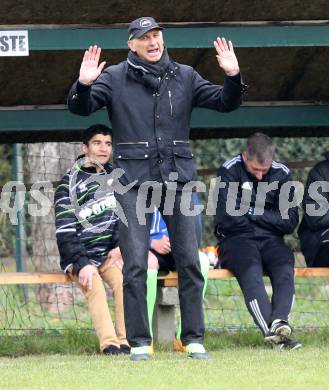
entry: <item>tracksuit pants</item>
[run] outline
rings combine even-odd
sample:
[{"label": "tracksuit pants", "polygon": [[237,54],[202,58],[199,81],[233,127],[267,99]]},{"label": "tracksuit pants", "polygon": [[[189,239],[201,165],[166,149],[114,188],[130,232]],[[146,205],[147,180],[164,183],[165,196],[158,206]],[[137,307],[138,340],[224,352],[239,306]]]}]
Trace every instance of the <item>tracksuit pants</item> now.
[{"label": "tracksuit pants", "polygon": [[308,263],[308,266],[315,267],[329,267],[329,242],[322,242],[317,252],[314,260],[312,264],[310,266]]},{"label": "tracksuit pants", "polygon": [[[277,319],[288,321],[288,317],[294,300],[294,256],[292,250],[286,245],[281,237],[275,237],[260,239],[247,238],[239,236],[225,238],[220,245],[220,255],[222,267],[228,269],[235,275],[243,293],[246,305],[255,322],[261,330],[264,335],[266,335],[273,320]],[[273,294],[270,300],[266,291],[263,278],[263,273],[267,274],[271,280]]]}]

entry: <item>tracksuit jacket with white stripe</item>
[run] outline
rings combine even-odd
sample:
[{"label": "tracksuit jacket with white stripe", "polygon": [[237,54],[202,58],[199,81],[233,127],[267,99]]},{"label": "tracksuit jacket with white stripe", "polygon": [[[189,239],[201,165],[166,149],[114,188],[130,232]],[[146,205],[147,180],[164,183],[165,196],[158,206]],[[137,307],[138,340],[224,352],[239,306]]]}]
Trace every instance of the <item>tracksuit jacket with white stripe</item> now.
[{"label": "tracksuit jacket with white stripe", "polygon": [[[281,211],[279,197],[285,195],[281,190],[283,185],[292,180],[289,169],[283,164],[273,161],[271,167],[266,175],[259,181],[247,171],[241,155],[240,154],[225,162],[220,168],[217,176],[220,177],[221,182],[226,183],[225,188],[219,189],[215,220],[215,234],[219,241],[224,239],[233,235],[242,235],[249,238],[264,238],[272,236],[281,236],[292,233],[298,223],[299,218],[297,207],[292,207],[287,210],[283,210],[283,203],[281,203]],[[277,182],[277,188],[270,191],[266,194],[264,212],[260,216],[255,209],[257,191],[260,192],[259,188],[261,182],[269,184]],[[242,191],[251,192],[250,202],[247,210],[243,215],[233,216],[228,212],[227,204],[228,200],[232,201],[237,211],[242,205]],[[232,200],[228,197],[229,191],[229,185],[234,182],[237,183],[237,192]],[[288,197],[290,201],[294,193],[294,188],[289,193]],[[287,211],[288,218],[283,218],[282,212]]]},{"label": "tracksuit jacket with white stripe", "polygon": [[[298,231],[302,251],[308,266],[312,266],[321,245],[328,240],[329,218],[329,212],[321,211],[327,209],[329,201],[329,194],[326,189],[326,185],[329,180],[329,151],[325,155],[325,160],[318,163],[310,170],[304,192],[303,205],[304,215]],[[313,216],[306,212],[306,205],[313,207],[315,211]],[[310,187],[316,184],[318,182],[313,193],[310,191]]]},{"label": "tracksuit jacket with white stripe", "polygon": [[72,265],[74,274],[78,274],[81,269],[88,264],[92,264],[98,267],[106,260],[108,252],[112,249],[118,246],[118,218],[115,213],[115,201],[114,194],[108,190],[107,181],[107,175],[112,172],[112,168],[110,164],[104,165],[104,171],[97,173],[95,168],[91,167],[81,167],[77,162],[75,167],[63,177],[55,192],[54,200],[57,244],[60,254],[60,264],[65,273]]}]

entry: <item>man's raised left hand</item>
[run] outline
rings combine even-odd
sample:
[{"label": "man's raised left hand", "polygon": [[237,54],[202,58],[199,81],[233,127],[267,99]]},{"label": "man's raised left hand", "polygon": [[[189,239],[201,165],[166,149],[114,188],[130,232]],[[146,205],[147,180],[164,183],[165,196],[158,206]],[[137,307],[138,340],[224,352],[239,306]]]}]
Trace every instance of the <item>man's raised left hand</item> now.
[{"label": "man's raised left hand", "polygon": [[219,65],[224,71],[228,76],[233,76],[239,73],[239,66],[238,61],[234,52],[233,46],[231,41],[227,42],[225,38],[216,37],[218,38],[214,42],[214,46],[217,52],[216,57]]}]

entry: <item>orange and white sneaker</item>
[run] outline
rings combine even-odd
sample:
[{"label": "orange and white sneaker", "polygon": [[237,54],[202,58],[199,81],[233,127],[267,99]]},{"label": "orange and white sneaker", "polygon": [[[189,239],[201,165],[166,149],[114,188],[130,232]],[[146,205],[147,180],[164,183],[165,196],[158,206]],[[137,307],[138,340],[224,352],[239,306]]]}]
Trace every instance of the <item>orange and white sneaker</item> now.
[{"label": "orange and white sneaker", "polygon": [[181,340],[175,338],[173,341],[173,347],[174,351],[184,353],[186,352],[186,347],[184,346],[183,345]]}]

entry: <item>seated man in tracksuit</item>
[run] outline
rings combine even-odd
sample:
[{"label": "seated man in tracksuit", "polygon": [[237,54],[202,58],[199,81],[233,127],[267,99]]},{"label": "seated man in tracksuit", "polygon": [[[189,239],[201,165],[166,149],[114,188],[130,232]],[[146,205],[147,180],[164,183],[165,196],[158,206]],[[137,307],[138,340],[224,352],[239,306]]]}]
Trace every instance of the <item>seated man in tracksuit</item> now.
[{"label": "seated man in tracksuit", "polygon": [[298,231],[298,233],[301,245],[301,249],[308,267],[329,267],[329,212],[328,208],[329,196],[329,151],[325,155],[325,160],[320,162],[310,170],[305,188],[303,202],[304,215]]},{"label": "seated man in tracksuit", "polygon": [[[150,234],[150,249],[148,257],[147,286],[147,303],[148,315],[150,326],[151,335],[153,338],[152,329],[152,322],[157,290],[157,279],[158,273],[164,275],[168,274],[171,271],[177,271],[173,255],[172,254],[168,231],[165,223],[159,210],[155,208],[153,213]],[[204,279],[203,296],[204,298],[207,286],[209,266],[209,261],[207,255],[199,251],[199,255],[201,271]],[[181,352],[185,351],[181,341],[181,322],[180,320],[176,334],[176,338],[173,345],[176,350]],[[197,230],[198,244],[200,247],[202,223],[200,214],[196,228]],[[197,193],[194,193],[194,201],[196,205],[198,203]]]},{"label": "seated man in tracksuit", "polygon": [[[284,235],[292,233],[298,224],[298,212],[297,207],[291,207],[295,194],[290,184],[291,176],[289,169],[284,165],[273,160],[274,156],[275,146],[269,137],[261,133],[256,133],[248,138],[246,149],[240,154],[227,161],[220,167],[218,175],[221,181],[218,195],[215,222],[215,233],[218,240],[221,267],[228,269],[235,275],[243,293],[246,305],[255,322],[263,333],[266,341],[273,343],[284,349],[292,349],[299,348],[301,344],[289,338],[292,330],[288,322],[289,314],[294,300],[294,256],[292,250],[284,243]],[[269,276],[272,286],[273,294],[270,301],[266,291],[263,278],[264,271]]]},{"label": "seated man in tracksuit", "polygon": [[[62,179],[56,190],[54,199],[57,243],[60,255],[60,264],[63,271],[69,273],[78,284],[87,299],[91,316],[99,342],[101,353],[112,355],[131,352],[126,337],[123,304],[123,293],[122,258],[118,243],[118,218],[114,211],[116,204],[113,192],[108,191],[106,185],[107,175],[112,172],[112,167],[109,163],[112,151],[112,134],[110,129],[103,125],[93,125],[84,131],[82,148],[83,154],[77,161],[75,165]],[[103,284],[103,279],[113,290],[116,321],[114,327],[109,310],[105,288]]]}]

